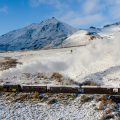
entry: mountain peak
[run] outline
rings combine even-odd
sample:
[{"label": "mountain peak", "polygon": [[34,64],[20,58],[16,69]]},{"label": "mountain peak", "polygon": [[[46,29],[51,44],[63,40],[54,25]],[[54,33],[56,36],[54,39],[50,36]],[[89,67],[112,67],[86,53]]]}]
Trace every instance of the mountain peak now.
[{"label": "mountain peak", "polygon": [[40,22],[40,24],[43,23],[56,23],[60,21],[58,20],[54,17],[52,17],[50,18]]},{"label": "mountain peak", "polygon": [[26,27],[16,30],[10,32],[4,35],[0,36],[0,51],[6,51],[21,50],[28,49],[29,50],[33,49],[37,49],[49,47],[49,48],[56,47],[60,46],[62,43],[68,36],[77,31],[78,30],[69,25],[61,22],[59,21],[54,17],[51,18],[46,20],[45,20],[39,23],[34,23]]}]

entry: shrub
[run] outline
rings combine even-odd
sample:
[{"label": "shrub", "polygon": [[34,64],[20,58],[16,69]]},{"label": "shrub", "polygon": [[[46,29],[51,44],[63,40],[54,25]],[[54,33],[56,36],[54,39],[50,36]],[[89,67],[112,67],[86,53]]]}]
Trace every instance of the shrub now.
[{"label": "shrub", "polygon": [[48,104],[54,104],[58,102],[58,100],[57,99],[53,99],[49,101]]},{"label": "shrub", "polygon": [[82,84],[84,85],[91,86],[99,86],[96,82],[92,81],[86,81]]},{"label": "shrub", "polygon": [[101,96],[100,95],[96,95],[95,98],[95,99],[97,102],[101,101]]},{"label": "shrub", "polygon": [[61,81],[63,77],[60,73],[54,72],[51,77],[53,79],[59,80],[58,81],[58,82],[62,82]]},{"label": "shrub", "polygon": [[109,114],[113,111],[109,108],[107,108],[105,111],[106,114]]},{"label": "shrub", "polygon": [[114,116],[111,112],[109,115],[108,113],[105,117],[105,119],[114,119]]},{"label": "shrub", "polygon": [[80,100],[80,101],[84,103],[89,101],[92,100],[92,97],[87,95],[81,95]]},{"label": "shrub", "polygon": [[28,94],[23,94],[19,96],[14,99],[13,102],[22,101],[23,101],[28,98]]},{"label": "shrub", "polygon": [[90,40],[94,40],[96,37],[97,36],[90,36]]},{"label": "shrub", "polygon": [[100,101],[98,105],[98,110],[104,110],[106,108],[107,104],[107,96],[105,95],[101,95],[103,96],[100,96],[96,99],[99,101]]},{"label": "shrub", "polygon": [[107,96],[106,95],[102,95],[101,97],[101,101],[106,102],[107,102]]},{"label": "shrub", "polygon": [[115,120],[120,120],[120,113],[116,113],[115,116]]},{"label": "shrub", "polygon": [[4,63],[3,61],[1,66],[2,70],[5,70],[11,68],[16,67],[16,64],[23,64],[18,62],[17,63],[17,59],[13,59],[8,57],[6,58],[5,59]]},{"label": "shrub", "polygon": [[35,99],[39,99],[39,93],[38,92],[34,92],[33,94],[32,92],[32,98]]},{"label": "shrub", "polygon": [[101,101],[100,101],[98,105],[98,110],[104,110],[106,105],[105,102]]}]

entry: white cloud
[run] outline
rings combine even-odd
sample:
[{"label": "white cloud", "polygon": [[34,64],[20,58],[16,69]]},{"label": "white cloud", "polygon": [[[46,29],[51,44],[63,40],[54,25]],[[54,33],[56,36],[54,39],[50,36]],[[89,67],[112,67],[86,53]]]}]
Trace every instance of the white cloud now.
[{"label": "white cloud", "polygon": [[47,4],[51,5],[56,8],[59,9],[67,7],[67,4],[63,4],[65,3],[60,1],[62,0],[30,0],[30,5],[33,7],[38,7],[38,6],[43,4]]},{"label": "white cloud", "polygon": [[85,14],[88,14],[96,12],[100,10],[100,6],[98,6],[99,2],[99,0],[85,0],[83,6],[83,10]]},{"label": "white cloud", "polygon": [[104,20],[105,20],[104,16],[103,16],[100,14],[88,15],[83,17],[78,13],[71,11],[72,12],[68,12],[63,16],[59,18],[63,21],[69,21],[69,24],[76,26],[78,26],[82,24],[82,25],[91,24],[95,22],[95,21],[100,22]]},{"label": "white cloud", "polygon": [[[105,4],[107,4],[107,6],[109,14],[111,17],[112,18],[116,19],[120,19],[120,11],[119,13],[120,9],[120,0],[111,0]],[[109,0],[107,0],[107,1],[108,1]]]},{"label": "white cloud", "polygon": [[[54,16],[61,20],[66,22],[72,25],[82,25],[86,24],[98,23],[98,24],[103,22],[104,23],[109,22],[107,21],[112,21],[114,19],[119,19],[120,17],[120,12],[119,14],[120,8],[120,0],[87,0],[54,0],[30,0],[31,6],[34,7],[39,7],[40,5],[44,5],[46,4],[51,6],[55,8],[56,10],[57,11],[53,12],[52,16]],[[76,5],[76,9],[75,7]],[[74,4],[71,4],[72,3]]]},{"label": "white cloud", "polygon": [[8,7],[7,6],[3,6],[1,7],[0,8],[0,12],[3,13],[8,13]]}]

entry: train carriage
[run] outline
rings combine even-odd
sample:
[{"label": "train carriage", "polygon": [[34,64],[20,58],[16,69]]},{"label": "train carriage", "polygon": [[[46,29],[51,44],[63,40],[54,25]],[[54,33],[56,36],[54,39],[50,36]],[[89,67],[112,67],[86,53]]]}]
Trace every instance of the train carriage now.
[{"label": "train carriage", "polygon": [[20,85],[16,84],[4,84],[2,89],[3,89],[4,92],[21,92],[22,90]]},{"label": "train carriage", "polygon": [[46,93],[47,91],[47,86],[45,85],[39,85],[41,86],[37,85],[23,85],[21,86],[22,90],[22,91],[27,92],[33,92]]}]

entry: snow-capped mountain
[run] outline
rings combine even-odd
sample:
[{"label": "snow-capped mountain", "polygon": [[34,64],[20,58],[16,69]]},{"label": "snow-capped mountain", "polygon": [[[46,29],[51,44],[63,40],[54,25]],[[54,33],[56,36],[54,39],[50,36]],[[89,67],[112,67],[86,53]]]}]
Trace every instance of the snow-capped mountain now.
[{"label": "snow-capped mountain", "polygon": [[1,36],[0,37],[0,51],[24,50],[25,49],[31,50],[34,49],[47,48],[56,47],[60,45],[68,36],[77,31],[78,30],[68,25],[57,20],[57,19],[53,17],[50,19],[46,19],[48,20],[43,21],[40,23],[34,23],[28,26],[18,30],[15,30]]},{"label": "snow-capped mountain", "polygon": [[96,40],[104,39],[108,40],[112,40],[119,37],[120,29],[120,22],[117,22],[117,23],[106,25],[102,28],[91,27],[87,29],[79,30],[78,31],[74,33],[66,39],[63,41],[62,45],[63,47],[78,46],[83,46],[84,44],[84,46],[88,45],[91,41]]}]

